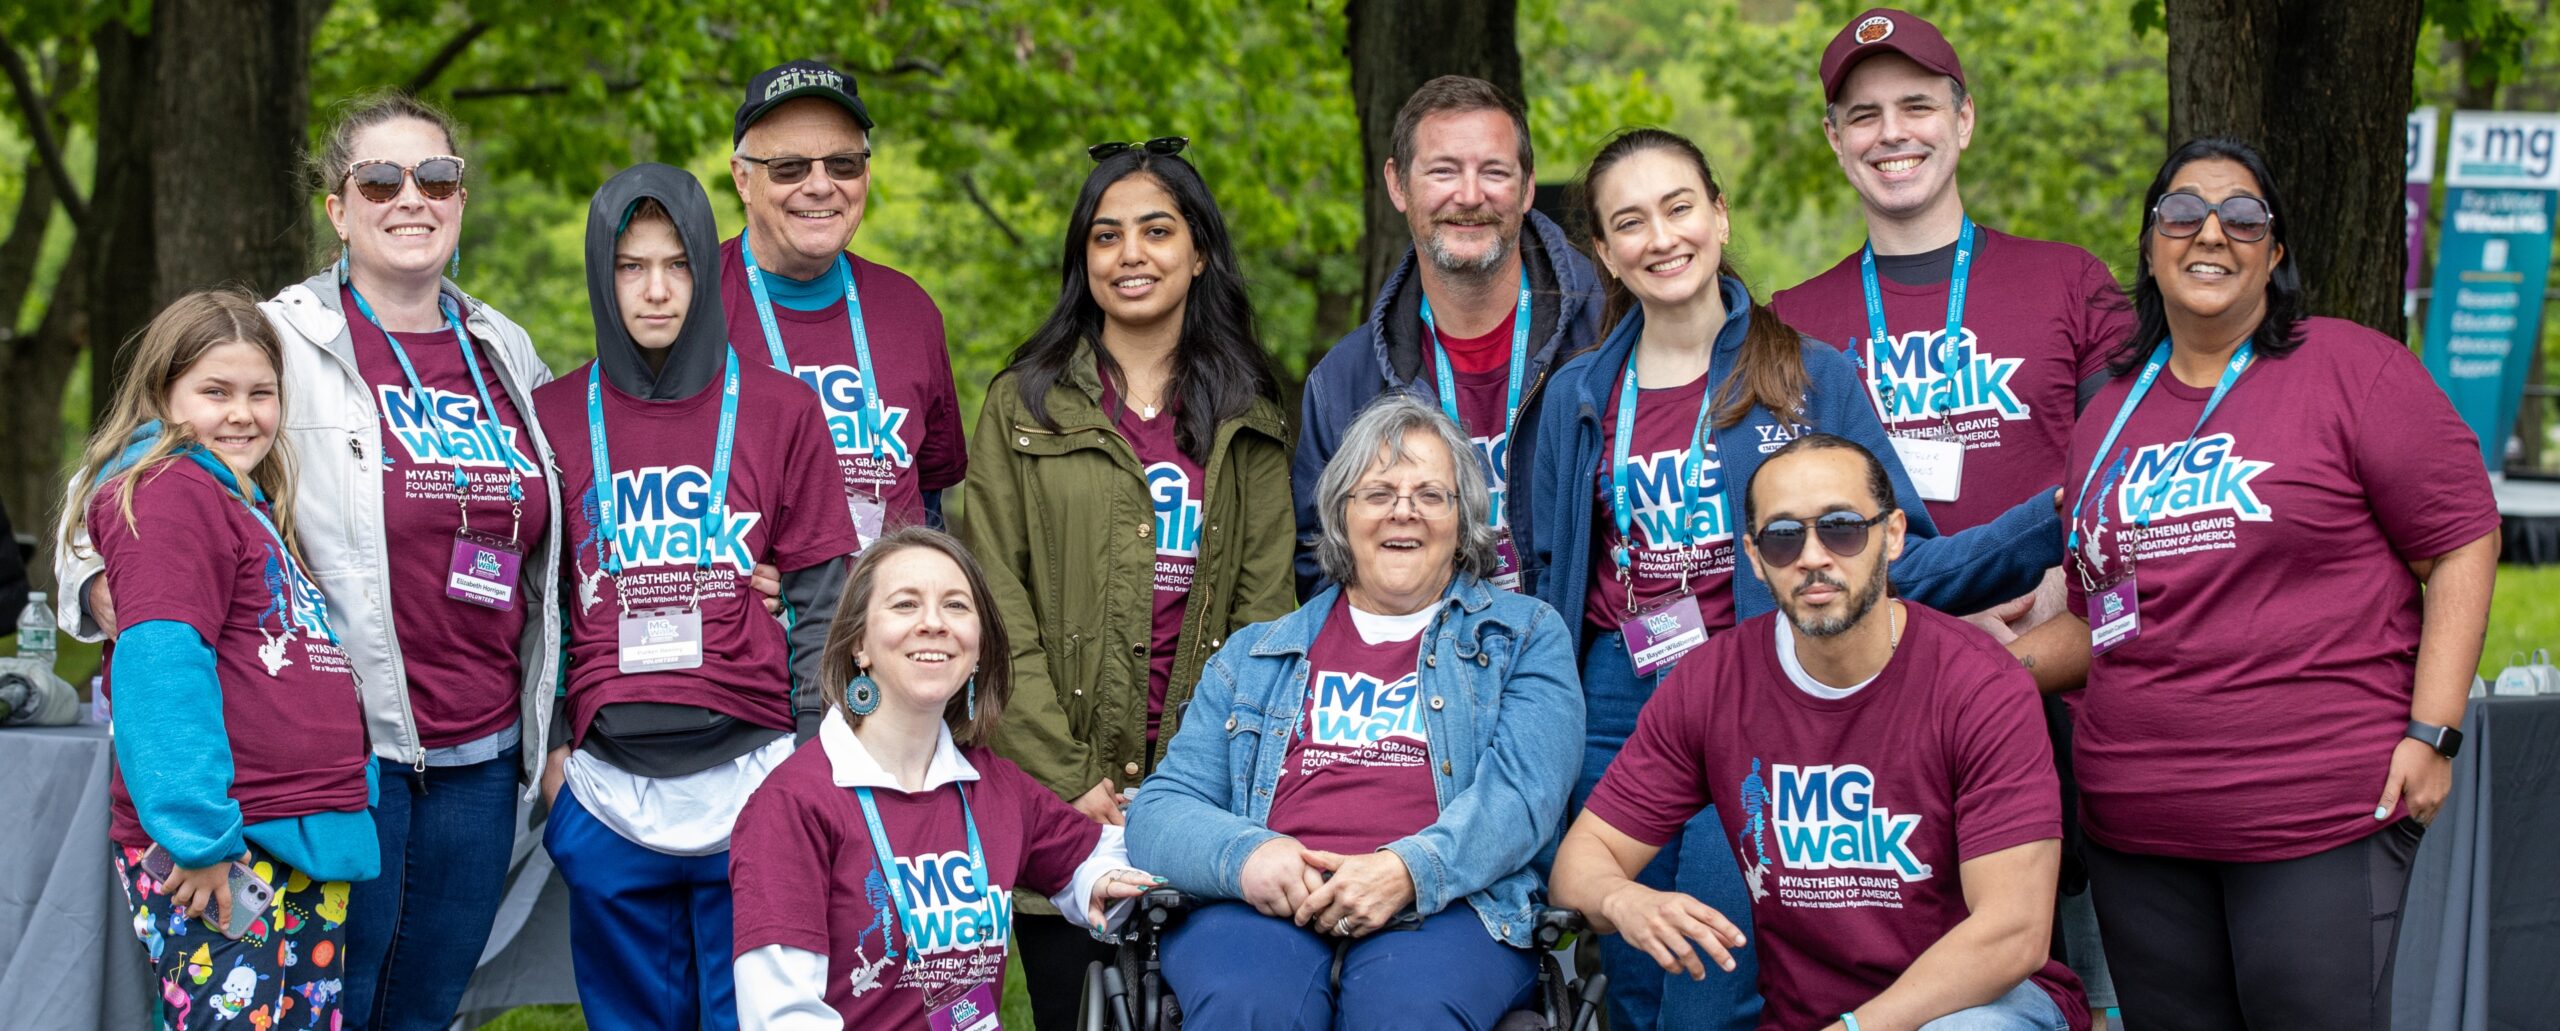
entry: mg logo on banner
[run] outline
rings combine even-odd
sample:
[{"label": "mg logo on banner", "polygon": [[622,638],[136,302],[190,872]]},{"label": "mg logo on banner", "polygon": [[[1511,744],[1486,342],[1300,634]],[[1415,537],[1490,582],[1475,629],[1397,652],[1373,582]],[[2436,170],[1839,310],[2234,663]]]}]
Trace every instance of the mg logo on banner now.
[{"label": "mg logo on banner", "polygon": [[2487,469],[2499,472],[2518,409],[2529,359],[2538,342],[2543,298],[2551,264],[2555,197],[2560,197],[2560,114],[2462,111],[2454,113],[2448,137],[2447,191],[2423,355],[2427,367],[2478,436]]}]

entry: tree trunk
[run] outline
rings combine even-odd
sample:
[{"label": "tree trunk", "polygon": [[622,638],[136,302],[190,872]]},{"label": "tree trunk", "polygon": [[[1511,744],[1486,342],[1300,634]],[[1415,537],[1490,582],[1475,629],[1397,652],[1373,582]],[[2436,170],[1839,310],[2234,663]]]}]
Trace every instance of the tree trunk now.
[{"label": "tree trunk", "polygon": [[2166,0],[2170,148],[2196,136],[2227,135],[2248,142],[2265,154],[2287,206],[2288,259],[2296,263],[2313,312],[2351,319],[2397,337],[2402,335],[2401,289],[2406,246],[2401,233],[2406,116],[2412,105],[2412,79],[2421,8],[2416,2],[2339,3],[2334,0]]},{"label": "tree trunk", "polygon": [[[92,37],[98,61],[95,180],[90,193],[91,216],[64,271],[64,280],[80,277],[89,288],[77,295],[86,309],[86,338],[91,370],[91,426],[108,410],[126,370],[125,343],[145,325],[160,303],[154,217],[152,85],[157,55],[152,38],[135,34],[111,20]],[[228,190],[228,174],[203,181],[178,197],[204,198],[204,190]],[[65,302],[58,287],[55,305]]]},{"label": "tree trunk", "polygon": [[159,46],[151,109],[155,123],[150,181],[157,196],[188,201],[166,204],[153,213],[157,248],[153,301],[162,305],[189,291],[222,284],[243,284],[263,297],[307,275],[311,249],[310,190],[300,172],[308,131],[310,40],[328,0],[157,0],[153,5],[153,37],[176,45]]},{"label": "tree trunk", "polygon": [[1525,105],[1516,30],[1516,0],[1347,0],[1348,42],[1355,107],[1362,129],[1362,172],[1364,179],[1363,304],[1377,293],[1411,242],[1409,229],[1385,189],[1382,169],[1392,155],[1392,131],[1397,112],[1418,86],[1443,74],[1464,74],[1488,80]]}]

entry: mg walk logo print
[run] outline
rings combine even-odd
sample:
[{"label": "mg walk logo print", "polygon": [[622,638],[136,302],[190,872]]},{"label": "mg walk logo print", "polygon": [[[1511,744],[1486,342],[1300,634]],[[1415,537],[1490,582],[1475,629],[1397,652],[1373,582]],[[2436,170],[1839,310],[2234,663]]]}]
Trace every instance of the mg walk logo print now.
[{"label": "mg walk logo print", "polygon": [[[2228,432],[2198,438],[2191,444],[2147,445],[2134,453],[2116,498],[2120,509],[2130,521],[2156,521],[2224,511],[2242,521],[2265,522],[2273,518],[2272,509],[2256,494],[2251,482],[2273,466],[2270,462],[2245,460],[2234,451],[2235,438]],[[2165,478],[2169,482],[2154,492],[2154,482]]]},{"label": "mg walk logo print", "polygon": [[707,526],[710,475],[697,465],[647,467],[613,474],[616,537],[613,551],[625,568],[633,567],[699,564],[707,554],[709,563],[746,574],[754,563],[746,538],[760,522],[762,513],[726,508],[720,526]]},{"label": "mg walk logo print", "polygon": [[794,365],[793,375],[816,391],[822,401],[834,449],[839,455],[869,458],[878,455],[901,469],[912,467],[913,457],[899,433],[909,417],[910,409],[883,403],[876,414],[866,405],[868,385],[864,383],[859,368],[846,365]]},{"label": "mg walk logo print", "polygon": [[[1630,500],[1648,550],[1680,549],[1730,541],[1734,535],[1726,515],[1717,448],[1712,443],[1704,450],[1705,460],[1697,469],[1686,469],[1689,448],[1664,450],[1628,459]],[[1698,503],[1689,505],[1687,484],[1694,480]]]},{"label": "mg walk logo print", "polygon": [[[1741,788],[1745,829],[1736,844],[1755,901],[1775,896],[1781,904],[1806,908],[1902,908],[1901,885],[1932,878],[1934,868],[1918,860],[1909,843],[1923,819],[1917,814],[1895,812],[1879,801],[1879,779],[1869,766],[1852,763],[1811,765],[1769,764],[1766,783],[1757,757]],[[1775,863],[1767,846],[1775,839]]]},{"label": "mg walk logo print", "polygon": [[1496,526],[1507,525],[1506,489],[1508,432],[1469,438],[1486,469],[1489,500],[1492,511],[1498,515]]},{"label": "mg walk logo print", "polygon": [[1013,910],[1009,891],[999,886],[979,885],[969,853],[960,850],[912,857],[896,857],[902,891],[913,907],[910,915],[914,924],[906,931],[915,935],[914,945],[920,954],[927,957],[990,945],[1001,946],[1010,934]]},{"label": "mg walk logo print", "polygon": [[540,478],[541,471],[520,446],[520,432],[488,417],[476,396],[428,387],[422,403],[409,388],[387,385],[377,387],[377,398],[388,428],[412,464],[450,467],[458,465],[467,470],[513,470],[526,478]]},{"label": "mg walk logo print", "polygon": [[[1308,745],[1332,749],[1373,749],[1380,754],[1362,757],[1363,765],[1412,765],[1426,761],[1426,733],[1417,701],[1418,675],[1411,672],[1389,682],[1364,673],[1319,671],[1314,679],[1315,696]],[[1310,769],[1333,760],[1309,754],[1306,761]]]},{"label": "mg walk logo print", "polygon": [[1146,467],[1144,479],[1152,506],[1159,555],[1193,557],[1198,554],[1202,512],[1191,479],[1181,466],[1172,462],[1159,462]]},{"label": "mg walk logo print", "polygon": [[1981,352],[1974,331],[1965,328],[1955,341],[1942,343],[1943,332],[1908,332],[1897,338],[1868,340],[1869,358],[1891,422],[1995,412],[2003,421],[2026,418],[2029,412],[2013,389],[2013,379],[2024,359],[1995,357]]}]

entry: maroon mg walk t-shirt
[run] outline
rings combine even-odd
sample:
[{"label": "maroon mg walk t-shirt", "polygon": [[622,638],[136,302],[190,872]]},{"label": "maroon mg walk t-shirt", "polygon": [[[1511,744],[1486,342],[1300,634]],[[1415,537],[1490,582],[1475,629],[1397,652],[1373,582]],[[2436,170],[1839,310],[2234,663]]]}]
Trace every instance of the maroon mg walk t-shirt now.
[{"label": "maroon mg walk t-shirt", "polygon": [[1627,463],[1633,542],[1628,582],[1621,585],[1612,551],[1621,541],[1615,515],[1612,472],[1617,428],[1616,400],[1623,381],[1614,381],[1601,418],[1602,459],[1594,475],[1591,574],[1584,615],[1590,626],[1601,632],[1615,631],[1627,617],[1630,592],[1641,610],[1682,594],[1685,569],[1686,592],[1696,597],[1706,633],[1721,633],[1735,622],[1731,585],[1736,566],[1737,542],[1723,483],[1719,452],[1710,433],[1695,503],[1689,501],[1690,452],[1708,379],[1703,373],[1690,383],[1664,388],[1639,388]]},{"label": "maroon mg walk t-shirt", "polygon": [[[1796,685],[1781,664],[1776,645],[1780,614],[1758,616],[1692,650],[1665,679],[1588,801],[1588,810],[1637,840],[1662,845],[1705,805],[1712,804],[1750,892],[1765,1007],[1759,1027],[1767,1031],[1820,1027],[1889,987],[1917,957],[1968,915],[1959,864],[1979,857],[2061,835],[2059,789],[2033,680],[1982,631],[1917,604],[1906,604],[1904,632],[1893,656],[1871,682],[1843,699],[1818,698]],[[2061,962],[2049,961],[2031,977],[2078,1029],[2090,1021],[2081,983]],[[1881,604],[1868,619],[1887,618]]]},{"label": "maroon mg walk t-shirt", "polygon": [[[330,812],[357,812],[368,807],[365,771],[370,751],[354,674],[346,654],[330,639],[319,589],[295,574],[273,536],[212,474],[184,456],[144,472],[133,493],[131,524],[121,508],[122,478],[110,480],[89,499],[86,519],[114,596],[118,630],[169,619],[188,625],[212,648],[233,767],[230,795],[249,824]],[[111,786],[111,838],[135,849],[148,845],[118,767]],[[110,643],[108,691],[113,696],[113,647]]]},{"label": "maroon mg walk t-shirt", "polygon": [[[389,609],[407,672],[412,708],[423,744],[431,748],[462,744],[500,731],[517,718],[521,658],[517,649],[529,606],[522,583],[517,584],[517,605],[504,611],[455,599],[446,594],[455,535],[463,524],[453,475],[457,464],[468,476],[470,528],[514,540],[528,553],[544,537],[551,516],[544,476],[523,419],[498,377],[495,356],[479,341],[472,342],[494,414],[481,411],[481,399],[451,330],[397,334],[430,397],[419,400],[384,335],[370,320],[352,314],[348,321],[358,367],[380,417],[384,458],[381,483],[389,577]],[[523,509],[520,526],[508,497],[511,472],[522,477]],[[549,575],[526,564],[522,577]],[[342,296],[345,311],[355,312],[353,301]]]},{"label": "maroon mg walk t-shirt", "polygon": [[1772,297],[1772,309],[1795,330],[1866,359],[1862,377],[1889,432],[1943,438],[1949,425],[1967,447],[1958,501],[1927,503],[1941,532],[1950,533],[1989,522],[2039,489],[2048,490],[2064,479],[2063,456],[2072,434],[2077,383],[2102,369],[2106,355],[2133,331],[2133,315],[2107,267],[2090,253],[2066,244],[2015,236],[1977,225],[1961,338],[1951,349],[1930,346],[1945,331],[1949,284],[1909,285],[1879,274],[1879,288],[1890,338],[1881,348],[1870,342],[1859,254],[1853,253],[1824,273]]},{"label": "maroon mg walk t-shirt", "polygon": [[[687,399],[639,402],[605,380],[602,391],[616,502],[618,574],[606,572],[589,432],[586,364],[534,392],[537,417],[556,440],[562,497],[580,499],[564,513],[565,575],[575,588],[567,598],[568,705],[577,742],[600,707],[628,701],[700,706],[768,729],[792,730],[787,632],[749,585],[752,567],[761,559],[788,573],[852,553],[858,545],[814,396],[789,376],[743,362],[725,524],[715,536],[704,530],[721,411],[719,379]],[[703,663],[695,669],[620,673],[619,622],[623,612],[686,607],[699,584]],[[707,551],[712,562],[701,570],[697,558]]]},{"label": "maroon mg walk t-shirt", "polygon": [[[776,944],[824,955],[828,966],[824,998],[850,1028],[927,1028],[929,1007],[946,1005],[979,984],[1003,985],[1015,887],[1049,896],[1065,889],[1101,836],[1101,826],[1073,809],[1010,762],[981,747],[961,752],[981,777],[966,788],[992,885],[976,883],[958,789],[948,784],[917,795],[876,787],[872,794],[920,934],[900,926],[855,789],[836,785],[825,734],[780,764],[745,804],[733,831],[729,863],[734,897],[734,956]],[[905,960],[912,932],[919,960]]]},{"label": "maroon mg walk t-shirt", "polygon": [[2422,614],[2420,585],[2407,563],[2439,556],[2499,528],[2499,518],[2473,435],[2418,360],[2399,342],[2342,319],[2308,318],[2300,346],[2282,358],[2256,357],[2189,447],[2182,447],[2213,390],[2186,386],[2164,371],[2124,429],[2106,463],[2123,456],[2127,470],[2109,486],[2103,469],[2083,502],[2080,480],[2136,377],[2119,378],[2094,396],[2073,438],[2067,501],[2081,544],[2067,579],[2070,610],[2090,618],[2084,572],[2105,587],[2124,573],[2124,529],[2138,504],[2152,506],[2134,566],[2139,635],[2095,657],[2074,711],[2074,756],[2088,834],[2118,850],[2218,861],[2257,862],[2297,858],[2360,839],[2388,825],[2372,818],[2409,716]]},{"label": "maroon mg walk t-shirt", "polygon": [[1204,469],[1178,448],[1176,406],[1170,404],[1151,419],[1143,418],[1135,408],[1119,404],[1115,391],[1106,382],[1103,400],[1106,410],[1118,408],[1115,424],[1143,468],[1145,486],[1153,513],[1156,548],[1153,573],[1152,624],[1149,658],[1147,734],[1151,741],[1156,738],[1199,554],[1206,482]]},{"label": "maroon mg walk t-shirt", "polygon": [[1310,848],[1346,854],[1366,853],[1425,828],[1439,818],[1437,793],[1428,762],[1428,742],[1418,684],[1421,634],[1409,640],[1368,644],[1357,631],[1347,599],[1339,596],[1310,650],[1305,715],[1286,753],[1270,807],[1268,826]]},{"label": "maroon mg walk t-shirt", "polygon": [[[852,341],[847,309],[841,299],[819,311],[797,311],[775,304],[772,309],[794,375],[818,394],[846,498],[878,496],[886,506],[886,528],[925,522],[922,492],[956,487],[966,470],[966,451],[941,313],[923,289],[899,271],[849,254],[857,293],[861,300],[873,370],[880,378],[881,415],[875,420],[865,409],[866,390]],[[722,243],[721,289],[731,342],[744,362],[771,367],[771,355],[743,268],[737,237]]]},{"label": "maroon mg walk t-shirt", "polygon": [[[1460,424],[1487,470],[1488,487],[1498,526],[1508,525],[1507,456],[1509,428],[1506,423],[1509,394],[1509,365],[1517,312],[1516,307],[1487,334],[1475,337],[1455,337],[1435,330],[1438,345],[1445,348],[1451,365]],[[1436,406],[1439,402],[1437,363],[1425,354],[1417,382],[1426,400]],[[1530,384],[1524,379],[1522,385],[1524,399]]]}]

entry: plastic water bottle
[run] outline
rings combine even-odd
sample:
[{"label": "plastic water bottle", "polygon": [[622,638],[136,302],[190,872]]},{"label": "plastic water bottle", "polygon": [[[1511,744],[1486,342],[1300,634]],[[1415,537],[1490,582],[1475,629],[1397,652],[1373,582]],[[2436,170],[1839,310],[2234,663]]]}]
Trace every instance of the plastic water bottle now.
[{"label": "plastic water bottle", "polygon": [[42,592],[33,592],[17,619],[17,656],[40,661],[47,671],[55,670],[57,652],[55,614],[47,602],[47,596]]}]

